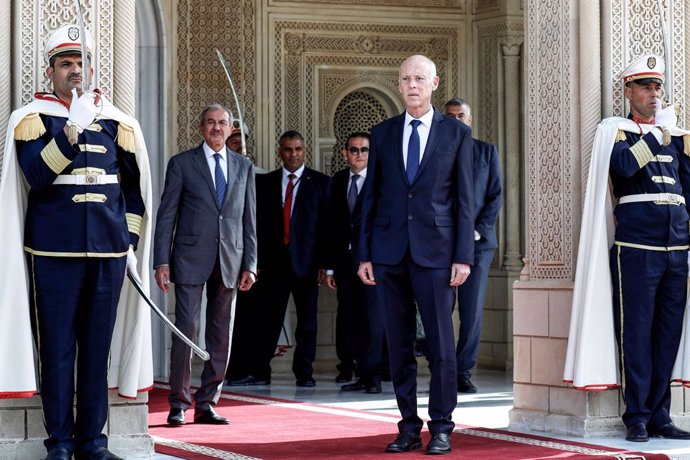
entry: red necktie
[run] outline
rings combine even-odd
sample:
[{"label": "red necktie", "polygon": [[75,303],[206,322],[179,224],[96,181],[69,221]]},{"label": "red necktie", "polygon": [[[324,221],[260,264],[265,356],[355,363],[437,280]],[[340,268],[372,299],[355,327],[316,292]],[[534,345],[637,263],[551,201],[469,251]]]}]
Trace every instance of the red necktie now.
[{"label": "red necktie", "polygon": [[290,236],[290,221],[293,196],[295,174],[289,174],[288,177],[289,181],[287,185],[285,193],[285,197],[283,209],[283,242],[286,246],[289,242]]}]

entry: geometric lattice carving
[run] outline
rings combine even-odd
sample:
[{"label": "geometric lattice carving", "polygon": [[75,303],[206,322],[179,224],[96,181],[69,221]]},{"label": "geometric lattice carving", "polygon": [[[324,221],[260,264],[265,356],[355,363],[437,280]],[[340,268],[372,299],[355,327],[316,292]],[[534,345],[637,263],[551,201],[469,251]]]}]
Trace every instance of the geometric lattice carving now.
[{"label": "geometric lattice carving", "polygon": [[[21,97],[20,104],[24,105],[31,101],[35,92],[52,90],[44,71],[47,66],[43,56],[44,45],[49,35],[58,28],[69,23],[78,24],[78,15],[76,3],[71,0],[21,0],[18,2],[19,26],[17,33],[21,40],[16,42],[19,46],[21,83],[19,89]],[[94,75],[93,84],[102,90],[109,98],[113,92],[113,29],[114,5],[113,0],[84,0],[82,4],[84,11],[84,22],[95,38],[96,46],[93,62]]]},{"label": "geometric lattice carving", "polygon": [[664,57],[667,62],[667,71],[672,70],[672,77],[667,72],[674,102],[679,103],[683,112],[679,120],[686,120],[687,111],[685,89],[686,75],[685,60],[685,27],[686,3],[682,0],[663,0],[662,5],[665,27],[669,36],[670,56],[665,56],[664,41],[661,25],[661,18],[656,1],[640,0],[613,0],[612,5],[611,23],[612,37],[611,49],[612,63],[612,74],[609,80],[613,86],[613,115],[626,116],[629,109],[624,99],[622,86],[618,78],[623,69],[634,59],[644,54],[653,53]]},{"label": "geometric lattice carving", "polygon": [[[290,129],[300,130],[309,145],[307,163],[317,169],[325,168],[324,154],[331,155],[334,147],[332,143],[327,153],[319,150],[323,144],[321,137],[334,138],[334,132],[324,136],[324,129],[328,130],[334,118],[327,120],[322,119],[324,102],[339,92],[343,98],[343,86],[351,83],[347,78],[329,75],[330,80],[321,79],[322,72],[327,73],[327,69],[339,69],[359,82],[360,87],[378,86],[384,94],[391,88],[396,95],[395,83],[399,66],[403,58],[413,54],[423,54],[431,58],[437,64],[437,72],[442,78],[438,89],[434,94],[432,101],[437,107],[442,105],[449,96],[449,88],[456,88],[459,27],[408,24],[388,25],[366,23],[318,22],[290,21],[276,19],[273,27],[276,46],[274,60],[275,100],[274,123],[277,133]],[[396,111],[390,107],[385,107],[389,116]]]},{"label": "geometric lattice carving", "polygon": [[252,132],[255,127],[255,49],[255,29],[254,22],[256,2],[248,0],[234,0],[222,2],[211,2],[196,0],[180,0],[177,4],[177,66],[176,71],[177,91],[177,150],[185,150],[201,142],[198,130],[198,116],[206,105],[214,102],[226,105],[236,116],[237,110],[227,79],[214,51],[214,46],[222,52],[237,85],[237,91],[241,100],[244,120],[250,131],[249,149],[253,150]]},{"label": "geometric lattice carving", "polygon": [[573,267],[573,226],[571,206],[572,172],[569,167],[570,156],[579,152],[572,152],[571,125],[570,117],[577,117],[571,110],[570,96],[574,79],[571,73],[570,57],[574,53],[570,41],[572,10],[576,5],[560,0],[528,0],[526,37],[528,69],[526,73],[530,81],[525,91],[526,95],[527,115],[525,126],[529,127],[526,145],[529,158],[527,215],[529,231],[528,250],[531,265],[530,272],[531,279],[572,279]]},{"label": "geometric lattice carving", "polygon": [[[316,3],[320,4],[351,5],[355,5],[360,6],[364,5],[381,6],[390,6],[399,7],[403,6],[412,7],[420,7],[420,0],[300,0],[300,3]],[[468,0],[424,0],[423,4],[424,8],[442,8],[446,9],[451,8],[455,8],[465,10]],[[287,4],[292,7],[296,0],[274,0],[273,3],[277,5],[282,3]],[[495,2],[496,0],[491,0]]]},{"label": "geometric lattice carving", "polygon": [[340,153],[349,134],[353,132],[370,132],[371,128],[388,117],[386,110],[378,99],[369,94],[360,91],[349,94],[341,101],[336,110],[335,119],[333,123],[336,141],[333,153],[333,160],[331,174],[348,166],[347,163]]}]

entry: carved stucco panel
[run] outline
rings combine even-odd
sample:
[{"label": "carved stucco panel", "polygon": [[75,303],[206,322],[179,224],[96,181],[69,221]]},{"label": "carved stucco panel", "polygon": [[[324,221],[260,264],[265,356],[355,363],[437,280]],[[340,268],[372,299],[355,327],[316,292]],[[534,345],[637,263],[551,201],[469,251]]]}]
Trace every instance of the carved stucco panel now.
[{"label": "carved stucco panel", "polygon": [[[20,27],[19,31],[20,39],[16,42],[19,46],[20,64],[20,99],[19,104],[24,105],[31,101],[35,92],[50,90],[50,83],[44,72],[47,65],[44,59],[43,50],[48,36],[56,29],[66,24],[79,22],[76,3],[70,0],[21,0],[17,6]],[[109,98],[113,92],[113,25],[112,21],[114,9],[113,0],[84,0],[82,4],[84,11],[84,22],[94,36],[97,44],[94,57],[94,82]],[[94,15],[95,10],[98,14]]]},{"label": "carved stucco panel", "polygon": [[[378,7],[382,6],[405,7],[420,7],[420,0],[300,0],[300,3],[307,4],[344,5],[373,6]],[[423,0],[424,8],[433,9],[441,9],[456,8],[462,12],[466,11],[468,0]],[[270,0],[269,3],[273,6],[280,6],[286,4],[291,7],[295,7],[295,0]],[[495,2],[498,0],[489,0]]]},{"label": "carved stucco panel", "polygon": [[569,167],[571,151],[571,74],[570,65],[571,45],[569,40],[571,21],[570,4],[557,0],[529,0],[527,7],[527,73],[530,83],[526,87],[527,125],[528,189],[528,249],[532,279],[568,279],[572,277],[573,269],[572,233],[573,225],[568,192],[572,186],[572,175]]},{"label": "carved stucco panel", "polygon": [[[457,53],[457,28],[410,25],[351,24],[320,22],[300,22],[276,20],[274,34],[276,40],[274,73],[276,85],[275,110],[275,125],[280,132],[290,129],[300,130],[311,147],[307,160],[313,167],[320,168],[323,156],[316,147],[322,135],[333,136],[324,130],[332,130],[332,120],[324,120],[323,114],[333,112],[318,110],[324,108],[324,100],[330,106],[339,102],[331,99],[332,93],[342,91],[340,85],[353,85],[352,81],[323,80],[316,70],[319,66],[335,66],[341,69],[355,69],[360,74],[352,77],[366,87],[368,75],[380,75],[382,69],[392,77],[383,87],[392,90],[397,74],[397,70],[402,59],[408,55],[422,53],[436,61],[438,74],[446,76],[434,96],[434,104],[438,106],[443,104],[457,81],[455,57]],[[371,83],[379,84],[380,76]],[[314,100],[316,90],[319,99]]]},{"label": "carved stucco panel", "polygon": [[[612,62],[612,75],[608,78],[613,87],[613,114],[624,117],[629,109],[624,99],[623,88],[618,77],[632,60],[644,54],[652,53],[664,56],[664,42],[661,17],[657,1],[641,0],[614,0],[612,4],[611,26],[612,36],[611,50]],[[683,26],[687,8],[684,0],[663,0],[662,5],[665,27],[669,36],[671,60],[673,101],[680,104],[683,111],[680,119],[684,121],[687,110],[685,90],[686,72],[685,28]]]},{"label": "carved stucco panel", "polygon": [[198,130],[198,115],[207,104],[214,102],[225,104],[236,114],[235,103],[227,80],[213,48],[221,51],[234,78],[241,101],[245,123],[250,129],[249,143],[250,151],[254,144],[252,132],[255,128],[256,54],[254,37],[255,25],[256,3],[248,0],[231,0],[220,3],[212,3],[196,0],[182,0],[177,3],[177,65],[176,71],[178,108],[177,115],[177,145],[180,150],[192,147],[200,141]]}]

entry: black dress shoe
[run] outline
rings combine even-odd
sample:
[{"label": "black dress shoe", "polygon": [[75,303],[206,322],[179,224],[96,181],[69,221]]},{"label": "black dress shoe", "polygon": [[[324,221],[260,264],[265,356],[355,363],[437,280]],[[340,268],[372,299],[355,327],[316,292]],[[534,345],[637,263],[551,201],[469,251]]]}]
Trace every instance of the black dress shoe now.
[{"label": "black dress shoe", "polygon": [[316,383],[314,379],[311,377],[307,377],[309,378],[305,378],[297,379],[296,384],[296,386],[303,387],[315,387]]},{"label": "black dress shoe", "polygon": [[341,390],[346,392],[359,391],[365,390],[366,386],[364,382],[360,379],[353,383],[347,384],[341,386]]},{"label": "black dress shoe", "polygon": [[71,460],[72,454],[67,448],[61,447],[55,447],[49,451],[47,457],[45,457],[45,460]]},{"label": "black dress shoe", "polygon": [[228,382],[230,386],[242,386],[263,385],[267,385],[271,384],[270,379],[265,378],[261,378],[250,375],[239,379],[231,380]]},{"label": "black dress shoe", "polygon": [[422,448],[421,436],[419,434],[408,432],[403,432],[399,433],[394,442],[389,444],[386,449],[386,452],[392,453],[405,452]]},{"label": "black dress shoe", "polygon": [[365,392],[368,394],[378,394],[382,392],[381,382],[372,382],[374,383],[367,384],[365,387]]},{"label": "black dress shoe", "polygon": [[171,408],[169,414],[167,418],[167,423],[171,426],[181,426],[186,423],[185,419],[184,410],[180,408]]},{"label": "black dress shoe", "polygon": [[215,412],[213,408],[208,409],[203,411],[195,411],[194,420],[194,424],[206,424],[221,425],[225,425],[229,424],[229,420],[227,418],[220,415]]},{"label": "black dress shoe", "polygon": [[648,430],[650,436],[655,437],[659,437],[669,439],[687,440],[690,439],[690,432],[688,432],[679,428],[672,423],[667,423],[667,424],[654,428],[650,426]]},{"label": "black dress shoe", "polygon": [[122,460],[124,459],[114,454],[104,447],[100,447],[95,450],[84,453],[76,454],[75,457],[76,460]]},{"label": "black dress shoe", "polygon": [[637,423],[627,428],[626,436],[626,440],[633,442],[647,442],[649,439],[648,433],[646,427],[644,423]]},{"label": "black dress shoe", "polygon": [[335,382],[338,383],[343,383],[350,382],[352,379],[352,372],[340,372],[335,378]]},{"label": "black dress shoe", "polygon": [[437,433],[433,434],[427,446],[426,453],[431,455],[442,454],[446,454],[451,452],[451,448],[450,435],[447,433]]},{"label": "black dress shoe", "polygon": [[460,393],[477,393],[477,389],[472,383],[469,378],[463,377],[458,377],[457,390]]}]

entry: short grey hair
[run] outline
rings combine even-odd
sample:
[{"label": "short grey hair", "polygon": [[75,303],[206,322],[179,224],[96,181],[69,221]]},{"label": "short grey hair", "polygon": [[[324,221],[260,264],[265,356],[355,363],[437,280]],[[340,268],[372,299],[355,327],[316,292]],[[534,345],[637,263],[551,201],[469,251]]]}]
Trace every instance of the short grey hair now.
[{"label": "short grey hair", "polygon": [[210,111],[217,110],[223,110],[227,113],[228,117],[228,122],[231,127],[234,119],[231,110],[224,106],[217,103],[213,103],[206,106],[201,113],[199,117],[199,126],[204,124],[206,114]]}]

